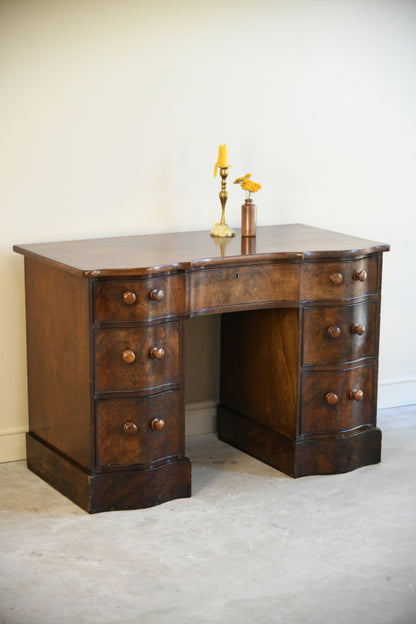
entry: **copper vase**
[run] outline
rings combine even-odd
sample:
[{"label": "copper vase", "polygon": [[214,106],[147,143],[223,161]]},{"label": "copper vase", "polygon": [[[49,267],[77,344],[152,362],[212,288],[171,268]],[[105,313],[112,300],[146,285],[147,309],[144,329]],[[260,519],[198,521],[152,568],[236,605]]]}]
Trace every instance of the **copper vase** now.
[{"label": "copper vase", "polygon": [[252,199],[250,198],[245,200],[244,204],[242,206],[242,237],[256,237],[256,226],[257,208]]}]

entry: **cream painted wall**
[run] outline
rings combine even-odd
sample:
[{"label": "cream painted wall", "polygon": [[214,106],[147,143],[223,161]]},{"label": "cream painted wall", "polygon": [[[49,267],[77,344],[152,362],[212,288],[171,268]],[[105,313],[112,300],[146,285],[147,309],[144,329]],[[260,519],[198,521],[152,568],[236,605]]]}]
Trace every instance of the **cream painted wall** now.
[{"label": "cream painted wall", "polygon": [[[227,2],[191,0],[82,0],[2,0],[0,7],[0,202],[2,213],[0,236],[1,328],[0,460],[16,459],[24,454],[23,433],[27,426],[23,275],[22,257],[12,254],[11,245],[17,243],[175,230],[209,229],[219,214],[218,185],[212,174],[219,142],[228,142],[232,177],[249,171],[264,185],[257,197],[259,224],[302,222],[392,243],[392,252],[385,257],[380,369],[380,406],[416,403],[415,334],[413,330],[416,302],[413,276],[415,267],[416,141],[416,2],[401,0],[232,0]],[[212,347],[206,367],[188,366],[188,401],[214,401],[217,390],[217,351]],[[196,319],[189,325],[189,341],[197,354],[218,343],[216,320]],[[239,224],[240,189],[231,186],[227,213],[231,226]]]}]

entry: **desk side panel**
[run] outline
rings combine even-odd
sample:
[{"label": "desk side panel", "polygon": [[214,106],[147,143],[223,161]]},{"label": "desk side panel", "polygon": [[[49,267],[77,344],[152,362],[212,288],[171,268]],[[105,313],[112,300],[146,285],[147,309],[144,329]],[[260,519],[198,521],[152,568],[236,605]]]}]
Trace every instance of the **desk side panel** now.
[{"label": "desk side panel", "polygon": [[93,464],[91,436],[90,371],[89,305],[88,280],[71,274],[29,258],[25,258],[27,349],[29,411],[29,432],[89,470]]}]

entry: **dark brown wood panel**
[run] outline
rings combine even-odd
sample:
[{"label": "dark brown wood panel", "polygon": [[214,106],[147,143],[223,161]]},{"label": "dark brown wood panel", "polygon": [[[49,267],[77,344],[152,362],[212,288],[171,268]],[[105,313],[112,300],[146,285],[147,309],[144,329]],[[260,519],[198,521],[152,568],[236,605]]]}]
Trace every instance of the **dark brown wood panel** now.
[{"label": "dark brown wood panel", "polygon": [[32,432],[85,467],[90,469],[93,461],[90,392],[90,360],[88,282],[50,266],[25,258],[28,386],[29,410],[29,427]]},{"label": "dark brown wood panel", "polygon": [[268,302],[299,301],[299,281],[300,265],[294,264],[277,263],[275,264],[252,265],[239,266],[235,267],[207,268],[189,273],[188,298],[188,310],[194,312],[200,310],[209,311],[207,310],[224,311],[227,307],[235,308],[244,304],[260,304],[264,307]]},{"label": "dark brown wood panel", "polygon": [[97,467],[130,465],[159,461],[175,455],[184,455],[183,416],[180,408],[181,404],[179,391],[171,391],[136,399],[109,399],[96,401]]},{"label": "dark brown wood panel", "polygon": [[296,437],[297,423],[297,390],[299,347],[299,310],[283,308],[276,310],[264,310],[227,314],[223,314],[221,322],[221,383],[220,404],[287,436]]},{"label": "dark brown wood panel", "polygon": [[90,511],[90,473],[83,469],[67,457],[65,457],[48,446],[38,439],[35,435],[28,433],[26,436],[27,460],[28,468],[34,472],[48,483],[77,504],[86,511]]},{"label": "dark brown wood panel", "polygon": [[29,434],[27,438],[28,460],[28,467],[43,479],[86,511],[92,513],[115,510],[139,509],[151,507],[173,499],[191,497],[191,467],[188,458],[181,458],[149,469],[133,470],[122,470],[93,474],[86,472],[67,458],[58,453]]},{"label": "dark brown wood panel", "polygon": [[91,492],[90,513],[117,510],[142,509],[158,505],[173,499],[191,497],[191,466],[188,458],[181,458],[149,469],[141,470],[131,470],[108,472],[94,475],[91,480]]},{"label": "dark brown wood panel", "polygon": [[[304,309],[303,332],[303,364],[307,365],[318,364],[325,364],[349,362],[364,358],[373,357],[376,351],[376,340],[378,333],[378,303],[373,301],[345,306],[310,307]],[[357,331],[362,333],[354,333],[354,326],[359,326]]]},{"label": "dark brown wood panel", "polygon": [[[97,332],[95,338],[95,392],[100,393],[107,392],[134,391],[154,388],[169,383],[180,381],[180,355],[181,326],[179,322],[174,322],[142,328],[116,329],[105,329]],[[163,355],[161,359],[151,356],[152,349],[163,349]],[[126,352],[131,352],[131,361],[127,361]]]},{"label": "dark brown wood panel", "polygon": [[378,293],[378,258],[363,258],[353,261],[322,262],[304,263],[302,269],[301,299],[308,300],[340,300]]},{"label": "dark brown wood panel", "polygon": [[218,412],[218,435],[220,439],[295,478],[309,475],[343,473],[351,471],[361,466],[378,463],[381,457],[381,431],[376,428],[360,430],[349,435],[337,435],[300,440],[292,440],[279,433],[219,405]]},{"label": "dark brown wood panel", "polygon": [[365,425],[375,426],[375,406],[376,402],[375,371],[374,365],[367,365],[344,371],[311,371],[304,373],[302,381],[302,395],[301,434],[341,432]]},{"label": "dark brown wood panel", "polygon": [[148,279],[99,281],[94,283],[94,321],[99,322],[111,322],[148,320],[185,313],[185,275],[174,275]]},{"label": "dark brown wood panel", "polygon": [[240,264],[248,259],[252,262],[260,262],[286,259],[293,261],[305,258],[346,258],[389,250],[389,245],[344,234],[300,224],[257,227],[255,250],[249,253],[242,243],[241,231],[237,229],[235,238],[224,240],[214,239],[205,231],[91,239],[61,242],[41,243],[13,246],[16,252],[31,256],[36,255],[44,262],[57,264],[64,270],[88,277],[161,273],[171,270],[187,270],[201,266],[235,264]]}]

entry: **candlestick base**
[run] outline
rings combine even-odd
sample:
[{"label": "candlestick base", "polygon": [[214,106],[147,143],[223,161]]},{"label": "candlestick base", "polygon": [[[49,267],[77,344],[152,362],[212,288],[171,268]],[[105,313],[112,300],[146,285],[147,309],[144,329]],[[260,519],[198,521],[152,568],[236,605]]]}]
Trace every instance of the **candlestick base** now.
[{"label": "candlestick base", "polygon": [[210,234],[211,234],[212,237],[217,237],[226,238],[235,236],[235,233],[227,224],[223,223],[216,223]]}]

